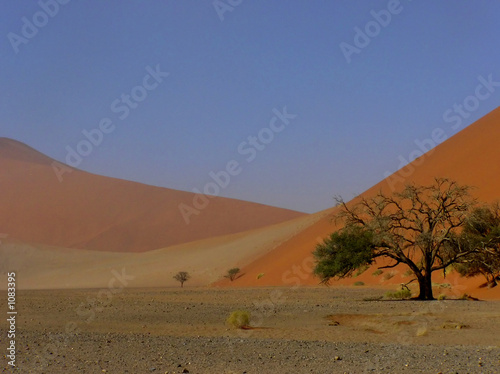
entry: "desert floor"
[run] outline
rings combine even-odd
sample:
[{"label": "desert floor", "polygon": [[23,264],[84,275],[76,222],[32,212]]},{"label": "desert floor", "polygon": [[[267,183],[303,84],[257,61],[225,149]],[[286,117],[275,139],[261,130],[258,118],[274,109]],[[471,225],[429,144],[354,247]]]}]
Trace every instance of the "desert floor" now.
[{"label": "desert floor", "polygon": [[[191,288],[187,282],[184,288],[154,289],[121,289],[111,293],[108,289],[74,290],[19,291],[17,295],[16,369],[12,370],[4,357],[1,367],[3,372],[38,373],[301,373],[500,373],[500,301],[474,301],[452,300],[426,302],[375,300],[387,290],[361,287],[324,287],[243,289]],[[251,311],[253,330],[234,330],[224,322],[233,310]],[[6,352],[6,323],[2,317],[1,339],[2,351]],[[0,310],[7,311],[6,294],[1,292]]]}]

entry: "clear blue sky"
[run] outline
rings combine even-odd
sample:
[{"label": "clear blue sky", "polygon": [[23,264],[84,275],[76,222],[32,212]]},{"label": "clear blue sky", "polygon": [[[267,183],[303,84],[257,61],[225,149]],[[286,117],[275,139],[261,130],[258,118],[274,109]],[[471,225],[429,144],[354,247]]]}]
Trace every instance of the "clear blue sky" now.
[{"label": "clear blue sky", "polygon": [[[212,1],[177,0],[167,1],[67,1],[56,9],[53,0],[41,0],[48,4],[45,11],[36,1],[3,1],[0,7],[0,136],[17,139],[64,163],[68,146],[74,148],[85,138],[81,131],[95,129],[103,118],[110,118],[113,128],[78,166],[85,171],[182,190],[202,189],[211,179],[208,173],[223,170],[230,159],[238,162],[241,171],[219,195],[310,212],[332,207],[334,194],[349,199],[383,179],[384,172],[398,170],[400,154],[405,157],[416,148],[415,140],[429,138],[435,128],[441,127],[448,137],[499,106],[500,87],[494,87],[488,98],[469,102],[473,109],[458,127],[443,119],[444,113],[474,94],[480,75],[500,83],[500,51],[498,47],[500,2],[483,0],[416,1],[401,0],[389,23],[378,31],[371,11],[387,10],[391,1],[316,1],[220,0],[218,14]],[[281,111],[285,105],[289,113],[298,115],[261,150],[247,143],[238,151],[240,144],[269,126],[275,108]],[[346,59],[340,45],[344,42],[355,47],[356,27],[372,33],[371,41]],[[154,69],[170,73],[150,92],[141,87],[149,66]],[[121,96],[135,90],[136,96],[147,92],[147,97],[125,116]],[[38,24],[36,36],[27,21]],[[251,148],[255,149],[256,158],[249,162]],[[269,136],[271,130],[263,130],[262,136]],[[225,12],[221,2],[232,9]],[[146,80],[150,89],[155,81]]]}]

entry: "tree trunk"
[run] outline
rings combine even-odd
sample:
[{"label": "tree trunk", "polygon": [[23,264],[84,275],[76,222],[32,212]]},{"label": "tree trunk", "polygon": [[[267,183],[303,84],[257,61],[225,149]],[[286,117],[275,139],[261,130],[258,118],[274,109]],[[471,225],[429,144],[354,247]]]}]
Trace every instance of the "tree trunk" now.
[{"label": "tree trunk", "polygon": [[431,274],[430,272],[418,277],[418,279],[420,292],[418,297],[416,298],[419,300],[434,300],[432,288],[432,283]]}]

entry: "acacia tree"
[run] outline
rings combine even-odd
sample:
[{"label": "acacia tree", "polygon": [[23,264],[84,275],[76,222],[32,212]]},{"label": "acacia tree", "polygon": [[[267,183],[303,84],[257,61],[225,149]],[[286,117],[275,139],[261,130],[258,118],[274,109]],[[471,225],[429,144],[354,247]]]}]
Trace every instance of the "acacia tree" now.
[{"label": "acacia tree", "polygon": [[240,269],[238,268],[232,268],[228,270],[226,275],[223,277],[230,279],[230,281],[234,281],[237,277],[237,276],[240,272]]},{"label": "acacia tree", "polygon": [[461,245],[459,240],[460,230],[466,221],[467,215],[475,204],[475,200],[469,195],[470,188],[444,178],[436,178],[433,184],[426,186],[407,185],[401,192],[395,192],[390,195],[379,192],[376,196],[369,198],[361,198],[356,204],[347,204],[341,199],[336,199],[342,208],[336,218],[342,221],[344,226],[316,247],[314,254],[317,261],[315,272],[324,284],[334,277],[342,278],[352,275],[353,271],[362,266],[371,264],[379,257],[392,259],[391,264],[379,268],[392,268],[403,263],[414,273],[419,285],[419,300],[433,300],[431,276],[433,272],[444,269],[450,265],[464,261],[477,251],[477,247]]},{"label": "acacia tree", "polygon": [[467,258],[455,267],[461,275],[470,276],[482,275],[486,278],[487,284],[491,287],[495,287],[500,279],[500,205],[497,203],[491,206],[485,206],[476,208],[469,216],[464,224],[464,228],[457,240],[451,243],[451,251],[458,250],[465,247],[476,249],[475,253]]},{"label": "acacia tree", "polygon": [[174,276],[173,277],[173,278],[181,283],[181,289],[183,286],[184,282],[190,279],[190,276],[188,272],[184,271],[180,271]]}]

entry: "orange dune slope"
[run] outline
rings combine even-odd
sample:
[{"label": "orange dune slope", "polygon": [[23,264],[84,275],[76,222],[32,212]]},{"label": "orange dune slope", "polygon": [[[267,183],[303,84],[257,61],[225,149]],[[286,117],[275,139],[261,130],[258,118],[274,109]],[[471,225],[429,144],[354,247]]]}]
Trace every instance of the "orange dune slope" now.
[{"label": "orange dune slope", "polygon": [[[456,180],[460,183],[476,187],[473,192],[478,199],[485,202],[500,200],[500,107],[487,115],[416,160],[363,193],[361,196],[369,197],[380,191],[387,193],[400,189],[407,183],[428,184],[436,177],[446,177]],[[275,248],[269,253],[262,256],[242,269],[246,275],[231,283],[224,279],[215,285],[253,286],[302,285],[311,285],[318,284],[318,279],[311,274],[314,264],[312,253],[317,243],[336,229],[331,219],[335,209],[330,214]],[[366,276],[365,281],[374,283],[375,276]],[[352,284],[353,279],[339,283]],[[257,274],[265,274],[258,278]],[[397,283],[401,282],[398,277]]]},{"label": "orange dune slope", "polygon": [[[172,278],[179,271],[187,271],[191,276],[187,287],[205,286],[221,278],[230,268],[243,266],[251,262],[257,257],[269,252],[280,243],[295,235],[321,218],[322,214],[311,214],[269,226],[248,231],[190,242],[139,253],[125,253],[66,248],[21,242],[10,237],[0,239],[0,275],[15,271],[20,275],[17,285],[20,289],[100,288],[107,287],[110,278],[115,271],[124,272],[133,278],[128,287],[178,287],[179,283]],[[0,290],[5,289],[7,283],[0,283]]]},{"label": "orange dune slope", "polygon": [[0,205],[2,213],[0,217],[0,234],[25,242],[70,248],[118,252],[141,252],[212,237],[236,233],[282,222],[305,215],[303,213],[239,200],[216,197],[210,199],[207,207],[190,216],[189,225],[179,210],[179,204],[193,207],[193,193],[151,186],[92,174],[68,167],[68,172],[59,179],[54,169],[52,159],[21,143],[7,138],[0,138]]}]

